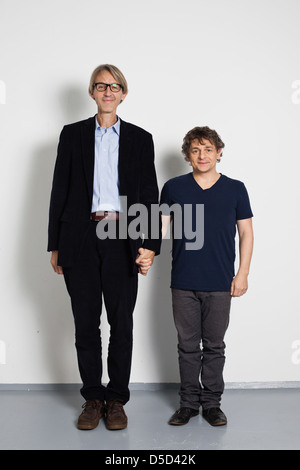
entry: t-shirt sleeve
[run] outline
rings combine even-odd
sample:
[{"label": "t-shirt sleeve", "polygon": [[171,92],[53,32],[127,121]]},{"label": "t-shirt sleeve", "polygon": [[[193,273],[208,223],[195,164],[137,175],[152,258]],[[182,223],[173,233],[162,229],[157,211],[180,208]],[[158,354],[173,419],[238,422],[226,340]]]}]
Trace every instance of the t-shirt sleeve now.
[{"label": "t-shirt sleeve", "polygon": [[167,183],[166,182],[162,189],[161,193],[160,202],[160,210],[163,216],[164,215],[170,215],[170,208],[172,204],[172,200],[171,200],[169,184]]},{"label": "t-shirt sleeve", "polygon": [[238,201],[236,209],[236,220],[240,220],[250,218],[254,217],[253,216],[252,210],[251,208],[249,196],[246,188],[244,184],[242,182],[239,189],[239,194]]}]

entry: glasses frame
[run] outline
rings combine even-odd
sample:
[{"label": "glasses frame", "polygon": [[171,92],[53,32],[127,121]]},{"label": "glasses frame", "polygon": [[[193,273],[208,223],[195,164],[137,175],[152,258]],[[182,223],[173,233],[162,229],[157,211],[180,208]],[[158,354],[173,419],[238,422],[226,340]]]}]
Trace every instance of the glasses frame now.
[{"label": "glasses frame", "polygon": [[[116,93],[120,92],[122,90],[123,92],[123,86],[120,84],[115,82],[110,84],[105,83],[101,82],[98,82],[93,84],[93,88],[96,88],[98,92],[105,92],[107,89],[107,87],[109,87],[111,91],[111,92]],[[97,85],[101,85],[105,86],[105,89],[101,91],[100,89],[100,91],[97,89]],[[118,85],[120,88],[120,90],[116,91],[112,89],[113,84],[114,85]]]}]

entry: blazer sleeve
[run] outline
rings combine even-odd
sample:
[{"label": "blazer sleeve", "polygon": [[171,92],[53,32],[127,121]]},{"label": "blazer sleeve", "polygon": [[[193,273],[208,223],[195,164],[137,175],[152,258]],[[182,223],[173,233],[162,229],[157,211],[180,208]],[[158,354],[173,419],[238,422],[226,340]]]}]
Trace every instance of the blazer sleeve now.
[{"label": "blazer sleeve", "polygon": [[142,204],[146,206],[148,217],[148,237],[144,239],[143,247],[150,250],[155,251],[156,256],[160,253],[161,241],[161,219],[158,211],[159,197],[159,193],[156,173],[154,161],[155,158],[154,153],[154,146],[153,139],[151,134],[147,134],[143,148],[141,167],[141,175],[140,198]]},{"label": "blazer sleeve", "polygon": [[67,127],[65,126],[61,132],[58,145],[57,156],[54,171],[50,202],[49,214],[48,233],[48,242],[47,251],[51,251],[58,250],[60,226],[60,219],[63,212],[67,197],[69,188],[71,165],[71,150],[68,137]]}]

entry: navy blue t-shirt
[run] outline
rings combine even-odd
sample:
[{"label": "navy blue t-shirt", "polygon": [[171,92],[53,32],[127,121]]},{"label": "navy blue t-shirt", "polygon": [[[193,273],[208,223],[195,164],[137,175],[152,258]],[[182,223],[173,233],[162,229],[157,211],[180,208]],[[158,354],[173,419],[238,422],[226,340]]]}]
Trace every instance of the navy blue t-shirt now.
[{"label": "navy blue t-shirt", "polygon": [[[175,236],[178,237],[178,227],[182,227],[182,237],[174,238],[174,230],[176,222],[176,210],[174,213],[172,229],[173,237],[171,287],[179,289],[205,291],[229,291],[234,276],[236,221],[253,217],[247,190],[242,182],[229,178],[222,174],[215,184],[210,188],[203,190],[195,180],[192,172],[171,179],[164,184],[162,191],[160,205],[165,204],[161,211],[165,216],[170,214],[168,208],[175,204],[181,205],[182,215],[182,222],[179,216]],[[200,246],[198,241],[202,239],[202,249],[186,249],[193,240],[186,229],[189,225],[195,234],[194,247]],[[192,214],[189,218],[189,211],[192,207]]]}]

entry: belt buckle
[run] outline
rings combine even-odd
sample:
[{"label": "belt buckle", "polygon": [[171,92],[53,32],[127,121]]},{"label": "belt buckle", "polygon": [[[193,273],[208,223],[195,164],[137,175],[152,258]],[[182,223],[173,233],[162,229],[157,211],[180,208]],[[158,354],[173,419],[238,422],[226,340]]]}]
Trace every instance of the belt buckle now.
[{"label": "belt buckle", "polygon": [[108,211],[104,211],[104,215],[103,218],[106,219],[108,218],[109,214],[109,212]]}]

